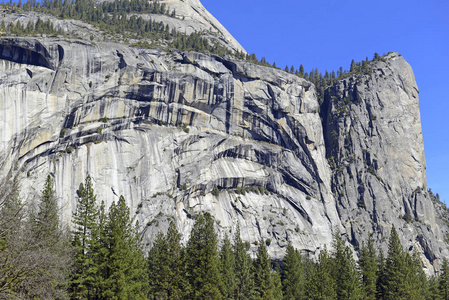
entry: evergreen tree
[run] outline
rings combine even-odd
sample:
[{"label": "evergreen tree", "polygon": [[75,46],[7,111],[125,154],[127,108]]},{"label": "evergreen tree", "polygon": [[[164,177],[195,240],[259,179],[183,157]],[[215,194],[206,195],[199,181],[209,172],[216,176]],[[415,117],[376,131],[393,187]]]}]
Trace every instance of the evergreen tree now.
[{"label": "evergreen tree", "polygon": [[405,298],[408,299],[420,299],[424,300],[428,292],[427,278],[421,266],[421,262],[418,254],[416,252],[412,255],[405,253],[406,263],[405,285],[406,289]]},{"label": "evergreen tree", "polygon": [[47,240],[48,244],[53,244],[57,238],[59,234],[59,211],[56,197],[55,192],[53,188],[53,180],[49,174],[46,179],[38,207],[38,212],[35,218],[34,235],[35,233],[36,237],[42,240]]},{"label": "evergreen tree", "polygon": [[165,236],[161,233],[158,234],[153,246],[148,255],[150,293],[151,299],[184,299],[184,286],[185,286],[183,274],[184,269],[183,254],[183,249],[180,243],[181,235],[177,229],[175,223],[171,220],[167,234]]},{"label": "evergreen tree", "polygon": [[319,261],[311,265],[314,267],[310,267],[309,274],[307,280],[306,287],[307,299],[320,300],[332,300],[337,299],[335,278],[333,277],[334,271],[333,273],[334,268],[332,259],[329,254],[326,248],[320,252],[319,257]]},{"label": "evergreen tree", "polygon": [[428,280],[428,293],[426,297],[426,300],[440,300],[445,299],[440,296],[439,285],[439,278],[438,278],[435,276],[431,276]]},{"label": "evergreen tree", "polygon": [[252,267],[252,262],[251,258],[247,253],[245,245],[241,239],[240,232],[240,228],[238,224],[234,239],[234,244],[235,266],[235,276],[236,286],[235,299],[252,299],[254,292],[254,275]]},{"label": "evergreen tree", "polygon": [[277,300],[281,300],[284,299],[283,294],[283,289],[281,276],[281,272],[279,266],[280,265],[277,265],[274,272],[272,272],[273,292],[273,299]]},{"label": "evergreen tree", "polygon": [[94,192],[91,177],[88,175],[85,180],[85,185],[81,183],[77,192],[78,193],[76,209],[72,219],[74,227],[73,241],[72,242],[75,254],[74,261],[74,271],[71,280],[71,297],[75,299],[90,299],[94,298],[96,288],[95,287],[97,280],[98,265],[96,263],[94,249],[97,245],[96,234],[98,230],[98,211],[96,203],[96,196]]},{"label": "evergreen tree", "polygon": [[299,70],[299,75],[300,77],[304,77],[304,73],[305,71],[303,66],[301,63]]},{"label": "evergreen tree", "polygon": [[235,259],[231,243],[227,234],[226,234],[224,238],[220,253],[220,270],[222,282],[221,288],[221,294],[223,295],[223,299],[234,299],[235,289],[236,288],[235,281]]},{"label": "evergreen tree", "polygon": [[382,251],[380,251],[378,259],[377,275],[376,288],[376,298],[379,299],[384,299],[386,294],[385,287],[386,278],[385,277],[385,260],[384,255]]},{"label": "evergreen tree", "polygon": [[290,68],[290,73],[294,74],[295,72],[295,67],[292,65]]},{"label": "evergreen tree", "polygon": [[439,296],[444,300],[449,300],[449,265],[448,261],[445,257],[443,260],[443,264],[441,269],[441,273],[438,280],[438,284]]},{"label": "evergreen tree", "polygon": [[355,70],[356,64],[354,59],[352,59],[350,66],[350,72],[356,71]]},{"label": "evergreen tree", "polygon": [[376,299],[376,286],[378,270],[377,267],[378,267],[377,262],[378,264],[377,256],[374,248],[374,244],[373,240],[372,235],[370,235],[367,246],[363,243],[359,256],[359,264],[361,272],[362,278],[362,283],[364,294],[364,299],[371,300]]},{"label": "evergreen tree", "polygon": [[305,282],[304,273],[301,256],[297,250],[289,243],[287,247],[286,254],[283,261],[282,282],[284,299],[294,300],[295,299],[305,299]]},{"label": "evergreen tree", "polygon": [[273,299],[273,283],[271,277],[271,264],[268,255],[264,240],[261,240],[258,249],[256,259],[254,264],[255,268],[255,282],[256,292],[259,298],[264,299]]},{"label": "evergreen tree", "polygon": [[109,250],[107,251],[105,269],[101,271],[104,281],[100,298],[122,299],[145,299],[148,292],[148,278],[146,262],[144,258],[139,239],[138,233],[132,223],[129,209],[123,196],[120,196],[118,203],[113,202],[109,210],[105,228],[106,235],[104,239],[106,243],[105,248]]},{"label": "evergreen tree", "polygon": [[189,299],[221,299],[221,294],[219,289],[220,285],[219,261],[217,247],[217,236],[214,230],[214,222],[210,213],[203,213],[198,216],[191,232],[186,251],[186,265],[188,273],[187,276],[189,283]]},{"label": "evergreen tree", "polygon": [[362,295],[360,283],[360,278],[355,261],[354,262],[353,255],[351,249],[347,246],[345,246],[344,242],[339,233],[334,236],[334,271],[333,276],[336,280],[336,293],[338,299],[361,299]]},{"label": "evergreen tree", "polygon": [[384,299],[390,300],[397,299],[406,299],[407,292],[406,279],[405,277],[407,273],[406,264],[406,258],[400,242],[399,237],[394,226],[393,225],[390,235],[388,250],[383,277],[383,281]]}]

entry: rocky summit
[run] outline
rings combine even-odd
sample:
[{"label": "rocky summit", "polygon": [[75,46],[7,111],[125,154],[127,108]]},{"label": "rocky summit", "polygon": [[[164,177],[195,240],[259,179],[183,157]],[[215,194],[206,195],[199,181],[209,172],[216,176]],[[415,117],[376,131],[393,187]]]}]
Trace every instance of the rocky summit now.
[{"label": "rocky summit", "polygon": [[157,233],[166,229],[170,220],[174,219],[186,242],[197,212],[211,212],[220,236],[234,232],[239,224],[243,239],[255,250],[259,241],[265,238],[271,258],[283,258],[288,242],[313,259],[322,248],[331,246],[333,234],[341,234],[355,252],[372,234],[378,247],[385,251],[391,227],[397,228],[404,246],[419,253],[428,274],[438,269],[442,258],[449,256],[446,235],[449,231],[443,206],[429,195],[426,180],[426,167],[419,109],[418,90],[412,69],[401,55],[392,53],[370,61],[365,71],[350,73],[327,87],[320,101],[314,84],[293,74],[238,58],[232,52],[246,53],[240,45],[204,8],[198,0],[163,1],[173,12],[170,16],[145,14],[144,18],[162,22],[170,28],[188,35],[201,33],[211,44],[216,43],[229,51],[222,55],[180,50],[168,47],[142,47],[123,36],[109,38],[98,28],[81,20],[68,20],[34,12],[8,12],[4,18],[11,24],[51,20],[59,34],[41,34],[27,35],[4,33],[0,38],[0,178],[2,187],[15,177],[20,183],[22,197],[31,201],[41,190],[47,174],[53,175],[61,210],[61,219],[69,225],[75,207],[78,187],[88,174],[92,177],[98,201],[104,200],[107,207],[122,194],[142,227],[145,244],[150,248]]}]

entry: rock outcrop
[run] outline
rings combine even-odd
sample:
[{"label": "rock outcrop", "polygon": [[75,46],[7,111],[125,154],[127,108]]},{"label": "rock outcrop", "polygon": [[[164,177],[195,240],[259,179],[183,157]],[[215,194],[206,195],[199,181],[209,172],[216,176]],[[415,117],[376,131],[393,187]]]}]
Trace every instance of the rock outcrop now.
[{"label": "rock outcrop", "polygon": [[274,258],[281,258],[289,241],[309,257],[314,257],[326,245],[330,245],[333,234],[341,233],[356,250],[372,231],[379,247],[384,250],[392,224],[400,229],[405,247],[420,252],[429,272],[437,268],[441,257],[447,257],[449,253],[444,241],[448,228],[441,219],[427,193],[424,154],[418,104],[418,92],[411,67],[395,52],[372,62],[365,73],[353,75],[338,81],[326,91],[325,101],[320,108],[314,85],[292,74],[228,57],[221,57],[191,52],[151,50],[132,47],[125,44],[54,37],[1,37],[0,43],[0,178],[2,187],[11,177],[20,179],[22,198],[32,201],[38,194],[48,173],[54,176],[63,221],[69,223],[76,203],[76,191],[87,175],[91,175],[98,198],[109,204],[123,194],[142,227],[148,248],[155,234],[164,229],[173,217],[186,240],[198,211],[208,211],[215,217],[218,234],[233,233],[239,223],[243,239],[251,243],[253,251],[261,238],[271,241],[268,252]]},{"label": "rock outcrop", "polygon": [[[425,261],[433,263],[435,258],[448,255],[447,248],[442,242],[445,225],[436,218],[434,207],[427,192],[426,167],[419,109],[418,91],[413,72],[409,64],[398,53],[392,53],[371,63],[369,72],[354,75],[339,81],[326,91],[323,111],[327,156],[333,170],[332,187],[336,200],[338,213],[349,239],[357,246],[361,246],[360,242],[367,240],[369,234],[374,233],[378,240],[389,233],[393,225],[399,230],[403,244],[416,250],[426,257]],[[378,243],[386,251],[386,243]]]}]

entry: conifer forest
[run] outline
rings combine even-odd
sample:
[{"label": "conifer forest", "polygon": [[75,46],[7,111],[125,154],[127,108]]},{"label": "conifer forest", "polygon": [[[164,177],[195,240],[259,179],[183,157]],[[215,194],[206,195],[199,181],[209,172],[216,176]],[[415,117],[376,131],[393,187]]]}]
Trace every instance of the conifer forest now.
[{"label": "conifer forest", "polygon": [[18,197],[18,183],[12,183],[8,193],[1,204],[0,243],[0,294],[2,299],[449,299],[449,264],[445,259],[440,276],[426,277],[417,256],[408,254],[402,246],[395,228],[391,230],[387,253],[377,252],[371,239],[359,249],[359,260],[355,260],[353,251],[346,245],[340,235],[336,233],[331,249],[321,249],[317,262],[307,259],[291,245],[287,245],[285,258],[281,261],[272,261],[266,252],[271,240],[259,240],[256,257],[251,257],[247,251],[250,245],[242,241],[239,230],[232,236],[225,235],[220,241],[214,228],[214,221],[209,213],[203,213],[193,216],[195,223],[186,244],[181,244],[181,236],[173,220],[167,231],[158,234],[150,250],[145,254],[140,235],[140,225],[136,224],[123,196],[106,211],[103,203],[98,206],[90,175],[77,189],[77,207],[72,219],[72,230],[60,224],[52,177],[49,174],[36,204],[25,206]]}]

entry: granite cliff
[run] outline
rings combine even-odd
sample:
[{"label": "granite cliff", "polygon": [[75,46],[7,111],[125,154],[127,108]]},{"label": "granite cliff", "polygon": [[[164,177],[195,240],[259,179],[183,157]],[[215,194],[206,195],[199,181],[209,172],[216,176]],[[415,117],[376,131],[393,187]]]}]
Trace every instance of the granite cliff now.
[{"label": "granite cliff", "polygon": [[[54,176],[63,221],[69,223],[76,201],[76,190],[88,173],[92,176],[98,197],[108,205],[123,194],[140,224],[148,247],[157,232],[166,228],[170,219],[174,218],[186,241],[196,213],[207,210],[214,216],[218,233],[233,232],[240,223],[243,240],[251,243],[254,250],[260,238],[270,239],[269,253],[275,258],[281,258],[289,241],[305,254],[314,257],[326,244],[329,248],[334,233],[340,232],[356,250],[372,231],[378,246],[384,250],[392,224],[400,231],[403,244],[412,251],[419,251],[429,273],[437,269],[441,258],[449,255],[445,239],[448,227],[441,216],[441,208],[430,199],[427,191],[424,152],[418,102],[418,90],[411,67],[399,54],[392,53],[370,63],[368,72],[347,76],[328,88],[321,107],[313,84],[292,74],[240,60],[232,56],[217,56],[186,51],[145,49],[113,42],[42,35],[38,37],[2,36],[0,41],[0,179],[3,187],[11,177],[20,179],[22,197],[31,201],[39,192],[48,172]],[[210,21],[223,36],[221,40],[232,50],[244,50],[196,0],[189,7]],[[78,26],[80,22],[59,20],[58,26]],[[10,20],[22,18],[22,23],[32,16],[9,15]],[[168,1],[174,5],[185,5],[184,1]],[[176,8],[179,14],[192,10]],[[198,18],[191,12],[189,22]]]}]

